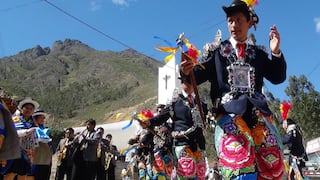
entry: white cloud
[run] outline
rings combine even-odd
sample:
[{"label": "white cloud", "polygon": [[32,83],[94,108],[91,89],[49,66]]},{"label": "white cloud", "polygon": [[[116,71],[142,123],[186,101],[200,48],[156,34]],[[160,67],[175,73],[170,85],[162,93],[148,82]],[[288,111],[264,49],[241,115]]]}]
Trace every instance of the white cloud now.
[{"label": "white cloud", "polygon": [[320,33],[320,17],[316,18],[314,18],[314,20],[316,27],[316,32]]},{"label": "white cloud", "polygon": [[128,7],[129,6],[129,2],[136,1],[134,0],[112,0],[112,4],[113,3],[116,5]]},{"label": "white cloud", "polygon": [[92,11],[96,11],[100,9],[101,9],[101,1],[91,1],[90,4],[90,10]]},{"label": "white cloud", "polygon": [[128,6],[129,5],[127,1],[128,0],[112,0],[113,3],[117,5],[124,6]]}]

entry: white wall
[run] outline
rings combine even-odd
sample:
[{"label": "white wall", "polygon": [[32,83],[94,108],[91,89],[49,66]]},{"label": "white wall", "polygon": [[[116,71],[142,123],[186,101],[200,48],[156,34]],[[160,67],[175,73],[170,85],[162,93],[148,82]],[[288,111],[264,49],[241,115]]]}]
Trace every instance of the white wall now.
[{"label": "white wall", "polygon": [[179,71],[178,66],[177,66],[175,57],[173,55],[173,58],[167,63],[162,67],[159,67],[158,72],[158,104],[167,104],[167,103],[171,98],[173,94],[174,89],[177,88],[179,89],[180,87],[180,82],[178,78],[179,76]]}]

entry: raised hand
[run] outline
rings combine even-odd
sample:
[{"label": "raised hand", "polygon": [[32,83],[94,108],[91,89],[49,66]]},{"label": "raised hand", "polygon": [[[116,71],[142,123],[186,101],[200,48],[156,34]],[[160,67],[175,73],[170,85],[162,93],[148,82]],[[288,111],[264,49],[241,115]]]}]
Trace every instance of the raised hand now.
[{"label": "raised hand", "polygon": [[275,25],[274,25],[271,27],[270,28],[269,38],[270,42],[270,48],[272,52],[272,53],[277,54],[281,53],[280,52],[280,35]]}]

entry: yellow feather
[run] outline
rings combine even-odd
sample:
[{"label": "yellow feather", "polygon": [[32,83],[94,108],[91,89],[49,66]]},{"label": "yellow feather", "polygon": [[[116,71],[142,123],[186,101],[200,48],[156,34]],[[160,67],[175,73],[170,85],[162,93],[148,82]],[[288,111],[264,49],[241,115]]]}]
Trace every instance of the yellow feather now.
[{"label": "yellow feather", "polygon": [[171,53],[175,53],[177,51],[178,47],[161,47],[157,46],[154,48],[160,51]]},{"label": "yellow feather", "polygon": [[244,2],[249,6],[251,7],[255,7],[254,6],[256,2],[256,0],[241,0]]},{"label": "yellow feather", "polygon": [[165,57],[164,61],[167,63],[174,57],[172,56],[176,56],[175,55],[174,53],[170,54],[169,55]]}]

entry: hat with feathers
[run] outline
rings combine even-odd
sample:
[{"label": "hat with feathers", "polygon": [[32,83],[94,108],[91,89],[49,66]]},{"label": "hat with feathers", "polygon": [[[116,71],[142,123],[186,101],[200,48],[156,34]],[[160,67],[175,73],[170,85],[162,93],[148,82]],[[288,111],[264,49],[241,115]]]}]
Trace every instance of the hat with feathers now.
[{"label": "hat with feathers", "polygon": [[254,6],[258,4],[258,1],[256,0],[234,0],[230,6],[224,6],[222,7],[227,16],[227,17],[237,12],[242,12],[251,20],[253,20],[254,26],[259,23],[259,18],[257,14],[255,12],[253,8]]}]

